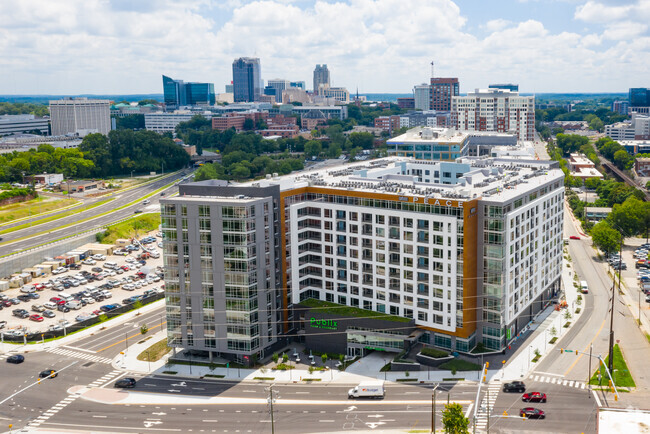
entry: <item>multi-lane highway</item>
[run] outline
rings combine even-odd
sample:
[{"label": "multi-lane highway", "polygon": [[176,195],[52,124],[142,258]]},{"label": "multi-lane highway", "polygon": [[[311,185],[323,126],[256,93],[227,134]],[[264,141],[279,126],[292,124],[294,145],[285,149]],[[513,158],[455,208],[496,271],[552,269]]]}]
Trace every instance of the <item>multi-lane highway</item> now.
[{"label": "multi-lane highway", "polygon": [[[100,215],[135,201],[164,186],[186,177],[189,172],[181,171],[159,179],[151,183],[137,187],[115,195],[113,200],[91,209],[65,217],[37,225],[37,218],[33,218],[35,224],[29,227],[11,232],[3,235],[3,240],[0,244],[2,252],[9,253],[13,251],[19,251],[43,244],[49,240],[58,239],[76,234],[82,231],[101,226],[133,215],[136,209],[143,209],[143,205],[139,202],[132,205],[105,215]],[[166,195],[171,194],[178,190],[176,185],[172,185],[164,191]],[[157,203],[160,195],[156,195],[151,198],[151,206]]]}]

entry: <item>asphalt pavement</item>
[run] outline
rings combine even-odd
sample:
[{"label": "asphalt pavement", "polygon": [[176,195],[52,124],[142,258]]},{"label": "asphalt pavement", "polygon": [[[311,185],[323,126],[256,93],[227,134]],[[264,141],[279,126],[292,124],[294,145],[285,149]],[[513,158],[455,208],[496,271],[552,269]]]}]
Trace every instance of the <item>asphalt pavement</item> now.
[{"label": "asphalt pavement", "polygon": [[[3,252],[22,251],[42,244],[47,241],[71,236],[94,227],[99,227],[133,215],[136,209],[143,209],[142,203],[137,203],[123,209],[80,223],[80,221],[97,216],[134,201],[172,182],[177,181],[186,176],[189,171],[179,171],[148,184],[134,188],[128,191],[114,195],[115,199],[102,205],[76,214],[8,233],[3,235],[3,241],[0,245]],[[173,185],[164,191],[168,195],[177,191],[177,186]],[[151,206],[158,204],[159,194],[150,198]],[[71,226],[61,228],[67,225]]]}]

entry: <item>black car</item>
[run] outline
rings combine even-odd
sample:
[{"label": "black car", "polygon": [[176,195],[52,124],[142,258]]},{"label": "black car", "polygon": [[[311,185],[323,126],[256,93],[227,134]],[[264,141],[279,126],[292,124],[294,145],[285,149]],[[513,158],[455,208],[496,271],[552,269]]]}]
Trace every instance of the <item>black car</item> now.
[{"label": "black car", "polygon": [[25,294],[22,294],[17,296],[17,298],[23,302],[28,302],[32,300],[30,296]]},{"label": "black car", "polygon": [[136,380],[133,378],[129,377],[125,377],[115,382],[114,387],[119,388],[134,388],[136,384]]},{"label": "black car", "polygon": [[101,267],[93,267],[91,270],[96,273],[102,272],[103,271]]},{"label": "black car", "polygon": [[66,304],[61,304],[57,305],[57,310],[58,310],[65,313],[69,312],[70,310],[69,308],[64,305]]},{"label": "black car", "polygon": [[526,389],[526,388],[525,384],[521,381],[514,381],[509,383],[505,383],[503,387],[503,392],[507,392],[524,393]]},{"label": "black car", "polygon": [[52,369],[46,369],[48,370],[41,371],[39,374],[39,378],[54,378],[58,376],[58,374],[56,370]]},{"label": "black car", "polygon": [[6,360],[7,363],[18,364],[23,362],[24,360],[24,356],[22,355],[17,354],[9,357]]},{"label": "black car", "polygon": [[29,313],[27,310],[23,309],[16,309],[12,311],[13,316],[15,316],[21,318],[25,318],[29,317]]},{"label": "black car", "polygon": [[142,210],[136,209],[134,212],[135,214],[142,213]]}]

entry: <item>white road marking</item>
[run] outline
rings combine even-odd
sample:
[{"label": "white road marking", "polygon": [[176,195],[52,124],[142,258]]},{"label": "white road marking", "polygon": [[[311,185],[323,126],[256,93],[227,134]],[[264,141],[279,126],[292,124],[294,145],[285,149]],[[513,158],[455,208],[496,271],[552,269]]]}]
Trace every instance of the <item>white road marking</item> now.
[{"label": "white road marking", "polygon": [[601,407],[601,403],[595,390],[592,390],[592,392],[598,407],[600,408]]}]

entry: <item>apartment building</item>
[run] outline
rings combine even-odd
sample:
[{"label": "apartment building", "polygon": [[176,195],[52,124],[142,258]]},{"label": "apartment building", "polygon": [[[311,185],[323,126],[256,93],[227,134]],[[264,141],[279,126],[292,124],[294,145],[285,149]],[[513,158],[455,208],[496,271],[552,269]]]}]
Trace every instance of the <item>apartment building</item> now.
[{"label": "apartment building", "polygon": [[[168,328],[170,345],[215,353],[242,361],[268,354],[285,335],[320,333],[321,338],[308,340],[315,350],[332,347],[345,348],[349,355],[365,353],[369,341],[374,348],[398,353],[416,340],[450,350],[468,352],[480,342],[491,350],[502,351],[558,293],[562,263],[563,175],[556,162],[507,158],[464,157],[458,163],[422,161],[390,156],[383,159],[233,185],[214,180],[180,185],[180,196],[161,200],[168,304]],[[378,322],[355,316],[333,326],[325,315],[312,315],[313,302],[376,313]],[[386,316],[403,319],[406,323],[392,330],[384,326]]]},{"label": "apartment building", "polygon": [[374,119],[374,127],[379,128],[392,134],[392,132],[400,128],[400,116],[396,115],[389,116],[379,116]]},{"label": "apartment building", "polygon": [[431,92],[430,95],[431,96],[429,110],[450,111],[453,97],[458,96],[459,94],[459,82],[458,78],[452,78],[432,77],[430,81]]},{"label": "apartment building", "polygon": [[475,92],[470,92],[465,96],[453,96],[451,110],[452,124],[457,130],[472,131],[515,132],[520,141],[533,141],[535,137],[535,96],[519,96],[518,92],[501,89],[476,89]]},{"label": "apartment building", "polygon": [[[147,113],[144,115],[145,119],[145,130],[154,131],[159,133],[175,131],[176,126],[180,123],[190,121],[198,113],[187,110],[180,110],[182,111],[166,112],[157,112]],[[209,119],[213,116],[210,112],[200,113],[200,114]]]}]

